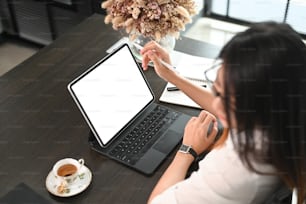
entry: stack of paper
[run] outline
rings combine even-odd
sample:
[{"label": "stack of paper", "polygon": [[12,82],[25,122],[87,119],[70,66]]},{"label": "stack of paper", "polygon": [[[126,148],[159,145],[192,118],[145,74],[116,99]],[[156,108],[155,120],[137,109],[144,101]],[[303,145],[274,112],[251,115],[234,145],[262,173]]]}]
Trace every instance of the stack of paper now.
[{"label": "stack of paper", "polygon": [[[178,72],[183,76],[189,79],[194,83],[198,84],[200,86],[204,86],[208,87],[204,75],[204,71],[211,67],[215,59],[200,57],[186,54],[178,51],[174,51],[171,55],[171,59]],[[170,103],[180,105],[191,107],[202,108],[182,92],[178,90],[179,91],[168,91],[167,88],[170,87],[174,87],[174,85],[168,82],[159,100],[162,102]]]}]

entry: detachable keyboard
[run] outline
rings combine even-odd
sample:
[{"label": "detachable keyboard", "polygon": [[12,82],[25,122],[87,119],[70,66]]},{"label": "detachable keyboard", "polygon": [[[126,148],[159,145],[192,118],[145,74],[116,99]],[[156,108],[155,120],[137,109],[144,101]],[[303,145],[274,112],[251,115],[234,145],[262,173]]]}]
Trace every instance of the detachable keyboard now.
[{"label": "detachable keyboard", "polygon": [[110,155],[118,159],[131,164],[135,164],[138,160],[149,148],[158,138],[158,134],[160,134],[161,130],[168,128],[173,122],[180,114],[180,113],[174,111],[170,111],[162,106],[157,106],[150,114],[134,128],[128,133],[126,137],[121,140],[118,144],[111,149]]}]

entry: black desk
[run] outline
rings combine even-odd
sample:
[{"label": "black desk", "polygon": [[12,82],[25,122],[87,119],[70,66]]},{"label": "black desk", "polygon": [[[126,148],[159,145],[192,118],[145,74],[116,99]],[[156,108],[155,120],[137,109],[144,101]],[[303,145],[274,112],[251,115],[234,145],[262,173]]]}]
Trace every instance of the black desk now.
[{"label": "black desk", "polygon": [[[39,194],[51,201],[58,203],[134,203],[145,203],[153,187],[171,160],[172,154],[152,177],[147,177],[124,166],[104,157],[90,149],[87,142],[89,129],[68,92],[66,87],[68,83],[105,55],[108,48],[122,37],[122,33],[112,30],[111,26],[104,25],[104,17],[100,15],[93,15],[69,32],[0,78],[0,197],[22,182],[26,184]],[[79,195],[69,198],[58,198],[49,194],[45,187],[45,180],[47,175],[56,161],[64,157],[84,158],[86,164],[91,170],[93,174],[93,180],[89,188]],[[208,44],[183,37],[177,41],[175,49],[200,56],[216,57],[218,53],[218,48]],[[166,83],[157,76],[152,69],[145,73],[158,101],[158,99]],[[197,115],[199,110],[172,105],[168,105],[173,108],[192,115]]]}]

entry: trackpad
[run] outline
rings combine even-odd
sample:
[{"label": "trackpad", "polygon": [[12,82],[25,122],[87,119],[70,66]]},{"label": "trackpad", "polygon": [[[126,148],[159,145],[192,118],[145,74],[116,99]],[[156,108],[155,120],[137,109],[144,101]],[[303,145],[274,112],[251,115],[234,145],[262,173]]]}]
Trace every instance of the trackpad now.
[{"label": "trackpad", "polygon": [[180,142],[182,138],[182,134],[172,130],[170,130],[156,143],[153,148],[163,153],[168,154],[172,151],[175,146]]}]

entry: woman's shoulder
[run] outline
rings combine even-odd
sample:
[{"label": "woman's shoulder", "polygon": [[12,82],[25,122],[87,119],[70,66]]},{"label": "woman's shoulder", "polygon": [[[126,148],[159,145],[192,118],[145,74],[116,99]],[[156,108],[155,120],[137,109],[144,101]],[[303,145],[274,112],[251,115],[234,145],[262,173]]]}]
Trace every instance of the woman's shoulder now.
[{"label": "woman's shoulder", "polygon": [[[253,171],[250,171],[245,163],[241,160],[241,156],[237,150],[238,145],[237,140],[238,134],[236,130],[232,130],[227,134],[230,134],[223,143],[223,144],[218,146],[211,151],[206,155],[205,159],[206,163],[208,161],[214,162],[217,161],[222,161],[224,166],[225,165],[231,166],[234,165],[238,168],[238,167],[242,170],[246,170],[246,171],[251,173]],[[264,143],[267,141],[265,136],[258,130],[254,130],[253,134],[254,138],[255,147],[256,149],[260,149],[264,148]],[[274,173],[275,169],[271,164],[253,161],[250,162],[254,163],[255,167],[258,167],[260,171]],[[239,136],[243,144],[243,138],[247,135],[243,132],[242,131],[239,135]]]},{"label": "woman's shoulder", "polygon": [[[258,174],[248,169],[246,165],[242,162],[236,150],[235,149],[230,137],[228,137],[227,141],[220,147],[211,151],[199,164],[199,170],[197,173],[205,182],[212,181],[209,185],[225,197],[230,196],[237,197],[242,196],[242,197],[246,196],[250,199],[258,199],[258,197],[265,197],[265,195],[271,193],[271,190],[275,189],[279,182],[279,178],[276,176],[264,175]],[[266,164],[258,164],[258,167],[262,170],[266,171],[273,172],[274,170],[273,166]],[[241,193],[241,195],[237,195],[237,191]],[[213,179],[210,177],[214,177]]]},{"label": "woman's shoulder", "polygon": [[[256,173],[250,170],[247,166],[241,159],[233,144],[231,137],[228,137],[227,141],[223,145],[219,147],[214,149],[205,156],[203,160],[199,162],[199,166],[203,169],[207,169],[212,171],[216,171],[222,174],[226,177],[227,176],[231,178],[231,176],[239,178],[246,178],[245,180],[247,181],[251,179],[260,179],[261,177]],[[255,166],[260,170],[264,172],[271,172],[271,173],[275,172],[275,168],[272,165],[264,163],[258,163],[254,161]]]}]

